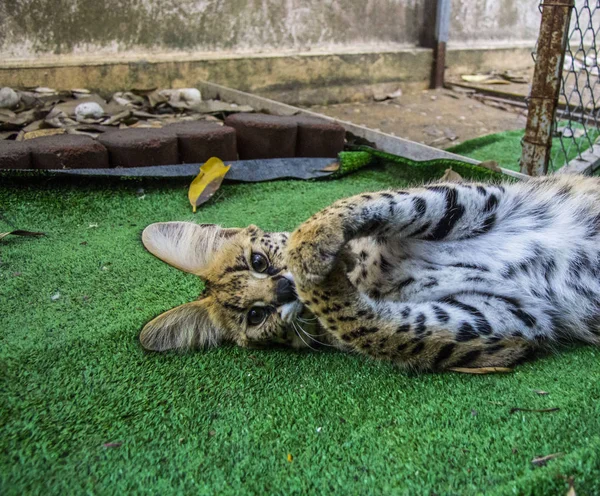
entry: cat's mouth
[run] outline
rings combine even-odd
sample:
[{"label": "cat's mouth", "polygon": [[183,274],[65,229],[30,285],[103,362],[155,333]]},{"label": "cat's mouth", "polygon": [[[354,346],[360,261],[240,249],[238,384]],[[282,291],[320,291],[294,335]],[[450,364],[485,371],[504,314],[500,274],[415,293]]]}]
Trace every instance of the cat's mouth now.
[{"label": "cat's mouth", "polygon": [[[297,337],[293,346],[299,348],[313,348],[323,346],[333,346],[330,342],[329,338],[320,325],[317,318],[297,297],[295,286],[292,286],[294,300],[284,304],[280,307],[280,316],[282,320],[286,325]],[[293,276],[289,273],[285,273],[284,277],[294,285]]]},{"label": "cat's mouth", "polygon": [[290,330],[295,336],[292,346],[296,348],[305,348],[318,349],[322,347],[335,347],[335,345],[327,334],[320,325],[316,316],[311,312],[298,300],[283,305],[281,312],[281,317]]},{"label": "cat's mouth", "polygon": [[282,320],[286,323],[290,324],[297,321],[298,318],[302,313],[304,309],[304,305],[298,300],[288,303],[287,303],[282,306],[281,315]]}]

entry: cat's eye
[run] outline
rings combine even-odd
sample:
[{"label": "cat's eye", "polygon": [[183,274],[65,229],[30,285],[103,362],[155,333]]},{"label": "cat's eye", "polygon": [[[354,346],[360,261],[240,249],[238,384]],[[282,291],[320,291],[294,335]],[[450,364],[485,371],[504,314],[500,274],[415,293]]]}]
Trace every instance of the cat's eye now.
[{"label": "cat's eye", "polygon": [[269,263],[266,257],[259,253],[253,253],[251,256],[251,262],[252,268],[255,272],[262,273],[266,271],[269,267]]},{"label": "cat's eye", "polygon": [[248,323],[253,326],[256,326],[262,323],[265,319],[267,315],[267,309],[264,307],[252,307],[248,312],[247,317]]}]

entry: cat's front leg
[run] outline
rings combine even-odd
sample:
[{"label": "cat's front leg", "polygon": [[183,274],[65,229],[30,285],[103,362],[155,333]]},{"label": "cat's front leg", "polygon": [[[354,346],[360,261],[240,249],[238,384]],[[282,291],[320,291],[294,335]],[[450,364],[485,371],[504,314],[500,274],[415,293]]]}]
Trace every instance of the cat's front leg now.
[{"label": "cat's front leg", "polygon": [[488,185],[470,185],[440,184],[407,190],[387,191],[363,194],[339,201],[314,215],[293,232],[288,243],[287,254],[288,267],[296,278],[319,283],[331,271],[341,248],[351,239],[367,236],[381,237],[412,238],[433,241],[464,239],[489,233],[502,221],[502,212],[508,211],[506,203],[507,192],[502,186]]}]

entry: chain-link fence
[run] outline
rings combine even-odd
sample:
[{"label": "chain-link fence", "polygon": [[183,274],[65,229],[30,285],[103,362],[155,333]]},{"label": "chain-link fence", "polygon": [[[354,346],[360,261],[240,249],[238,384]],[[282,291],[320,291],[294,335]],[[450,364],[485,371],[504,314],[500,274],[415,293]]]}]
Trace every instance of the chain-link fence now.
[{"label": "chain-link fence", "polygon": [[550,167],[553,172],[574,159],[585,160],[584,152],[593,146],[600,133],[600,72],[597,42],[600,42],[600,1],[585,1],[576,2],[571,14],[571,21],[563,64],[558,105],[553,126],[554,144],[550,157]]},{"label": "chain-link fence", "polygon": [[542,17],[539,39],[533,54],[536,65],[529,104],[529,115],[521,163],[522,171],[535,175],[547,172],[551,173],[568,166],[564,171],[588,172],[600,166],[600,145],[594,145],[600,133],[600,64],[598,49],[600,38],[600,0],[541,0],[539,6]]}]

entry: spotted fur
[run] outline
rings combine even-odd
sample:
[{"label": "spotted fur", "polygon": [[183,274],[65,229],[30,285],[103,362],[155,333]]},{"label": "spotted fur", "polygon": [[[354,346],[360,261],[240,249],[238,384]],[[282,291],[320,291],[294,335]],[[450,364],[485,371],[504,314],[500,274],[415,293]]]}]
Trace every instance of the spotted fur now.
[{"label": "spotted fur", "polygon": [[[319,343],[358,352],[420,370],[440,370],[453,367],[512,366],[540,349],[571,341],[600,345],[600,220],[600,179],[571,176],[557,176],[512,184],[436,184],[414,189],[368,193],[339,201],[310,218],[287,239],[287,233],[265,233],[253,226],[233,232],[215,227],[181,223],[154,224],[146,229],[144,242],[150,251],[173,265],[203,277],[208,291],[191,307],[184,306],[181,319],[174,319],[172,310],[148,324],[140,336],[145,347],[158,349],[204,346],[228,339],[244,346],[268,346],[276,342],[301,348]],[[255,274],[249,262],[256,251],[269,258],[269,273]],[[258,326],[248,324],[249,310],[257,305],[267,306],[270,312]],[[295,295],[283,301],[277,294],[282,278],[295,282]],[[203,252],[191,266],[188,250]],[[191,245],[179,242],[182,233],[196,241]],[[161,239],[162,251],[152,248],[153,239]]]}]

